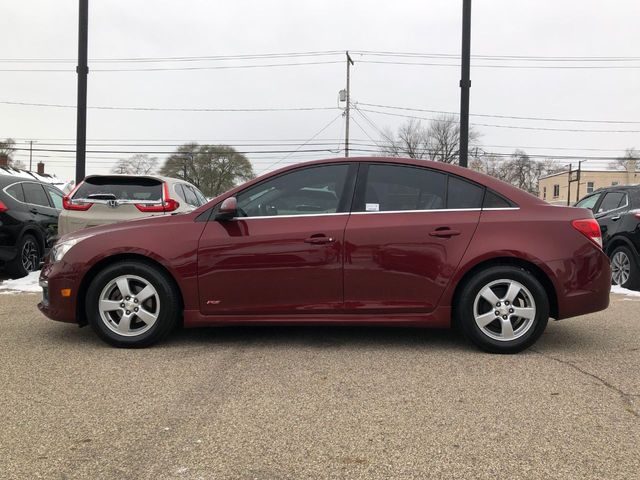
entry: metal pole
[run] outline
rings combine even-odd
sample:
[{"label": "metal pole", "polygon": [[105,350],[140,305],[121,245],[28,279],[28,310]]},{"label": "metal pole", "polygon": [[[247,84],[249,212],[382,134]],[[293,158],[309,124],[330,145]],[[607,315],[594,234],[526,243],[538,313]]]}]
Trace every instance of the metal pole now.
[{"label": "metal pole", "polygon": [[470,48],[471,26],[471,0],[463,0],[462,27],[461,77],[460,84],[461,91],[460,110],[460,132],[459,165],[463,167],[468,167],[468,148],[469,126],[469,92],[471,84],[470,75]]},{"label": "metal pole", "polygon": [[581,163],[583,162],[582,160],[578,162],[578,171],[577,186],[576,199],[576,203],[579,201],[580,197],[580,192],[581,172]]},{"label": "metal pole", "polygon": [[571,178],[572,168],[572,164],[569,164],[568,184],[567,204],[567,206],[570,206],[571,186]]},{"label": "metal pole", "polygon": [[86,110],[87,88],[88,64],[87,58],[88,48],[88,0],[79,0],[79,26],[78,47],[77,84],[77,123],[76,146],[76,185],[80,183],[85,177],[86,152]]},{"label": "metal pole", "polygon": [[347,64],[346,79],[346,102],[345,119],[346,117],[345,126],[345,157],[349,157],[349,135],[350,113],[350,66],[354,64],[354,63],[350,56],[348,50],[346,53]]},{"label": "metal pole", "polygon": [[30,159],[29,160],[29,171],[32,171],[32,153],[33,141],[30,141],[30,151],[29,155]]}]

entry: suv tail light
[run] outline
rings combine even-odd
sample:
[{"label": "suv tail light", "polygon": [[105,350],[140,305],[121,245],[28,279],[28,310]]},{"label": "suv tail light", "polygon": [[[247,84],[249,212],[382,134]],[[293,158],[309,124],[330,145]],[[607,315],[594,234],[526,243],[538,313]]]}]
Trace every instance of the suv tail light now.
[{"label": "suv tail light", "polygon": [[73,195],[84,182],[79,182],[73,189],[69,194],[63,197],[63,209],[67,210],[78,211],[85,211],[89,209],[94,204],[90,202],[74,202],[72,198]]},{"label": "suv tail light", "polygon": [[578,219],[571,222],[573,227],[592,241],[600,248],[602,248],[602,237],[600,227],[595,219]]},{"label": "suv tail light", "polygon": [[3,213],[9,210],[7,206],[1,201],[0,202],[0,213]]},{"label": "suv tail light", "polygon": [[179,208],[180,205],[179,202],[171,198],[169,194],[168,184],[165,182],[163,185],[163,201],[159,204],[135,204],[139,211],[144,212],[170,212],[174,211]]}]

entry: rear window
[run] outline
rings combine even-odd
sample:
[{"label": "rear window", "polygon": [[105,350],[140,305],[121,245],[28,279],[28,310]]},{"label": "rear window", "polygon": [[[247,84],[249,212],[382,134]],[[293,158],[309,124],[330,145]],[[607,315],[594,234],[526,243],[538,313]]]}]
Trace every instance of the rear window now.
[{"label": "rear window", "polygon": [[102,177],[95,177],[87,179],[77,190],[73,197],[74,199],[131,200],[158,201],[162,201],[162,182],[158,180],[146,178],[113,177],[107,176]]}]

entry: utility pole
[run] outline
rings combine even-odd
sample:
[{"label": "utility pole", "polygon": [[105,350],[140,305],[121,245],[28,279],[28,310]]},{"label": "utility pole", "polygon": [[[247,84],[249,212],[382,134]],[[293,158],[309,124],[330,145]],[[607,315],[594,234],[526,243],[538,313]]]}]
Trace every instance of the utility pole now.
[{"label": "utility pole", "polygon": [[78,46],[77,85],[77,122],[76,145],[76,186],[85,178],[86,152],[86,123],[87,107],[86,102],[87,98],[88,54],[88,0],[79,0],[79,27]]},{"label": "utility pole", "polygon": [[581,171],[581,165],[584,160],[580,160],[578,163],[577,184],[576,203],[580,200],[580,191]]},{"label": "utility pole", "polygon": [[346,53],[347,64],[346,77],[346,103],[345,116],[346,120],[345,125],[345,157],[349,157],[349,135],[350,113],[350,66],[355,64],[354,63],[350,56],[348,50]]},{"label": "utility pole", "polygon": [[470,48],[471,26],[471,0],[463,0],[462,25],[462,41],[461,64],[461,75],[460,86],[461,90],[460,111],[460,130],[459,165],[463,167],[468,167],[468,148],[469,126],[469,92],[471,84],[470,75]]},{"label": "utility pole", "polygon": [[572,163],[569,164],[568,183],[567,203],[567,206],[570,206],[571,189],[572,175],[573,170],[572,169]]},{"label": "utility pole", "polygon": [[33,141],[30,141],[29,160],[29,171],[32,171],[32,157],[33,145]]}]

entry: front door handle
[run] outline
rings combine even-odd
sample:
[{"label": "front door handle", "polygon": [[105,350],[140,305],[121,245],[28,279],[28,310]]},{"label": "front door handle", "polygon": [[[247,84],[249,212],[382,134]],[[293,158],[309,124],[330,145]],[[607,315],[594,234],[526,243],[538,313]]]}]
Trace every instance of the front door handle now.
[{"label": "front door handle", "polygon": [[613,221],[616,221],[620,219],[621,218],[620,215],[618,215],[611,217],[612,222]]},{"label": "front door handle", "polygon": [[322,235],[314,235],[310,237],[309,237],[304,240],[305,242],[306,243],[318,245],[333,243],[336,241],[333,237],[329,237]]},{"label": "front door handle", "polygon": [[454,236],[460,235],[461,233],[460,231],[454,230],[447,228],[438,228],[428,234],[431,236],[443,238],[448,238]]}]

